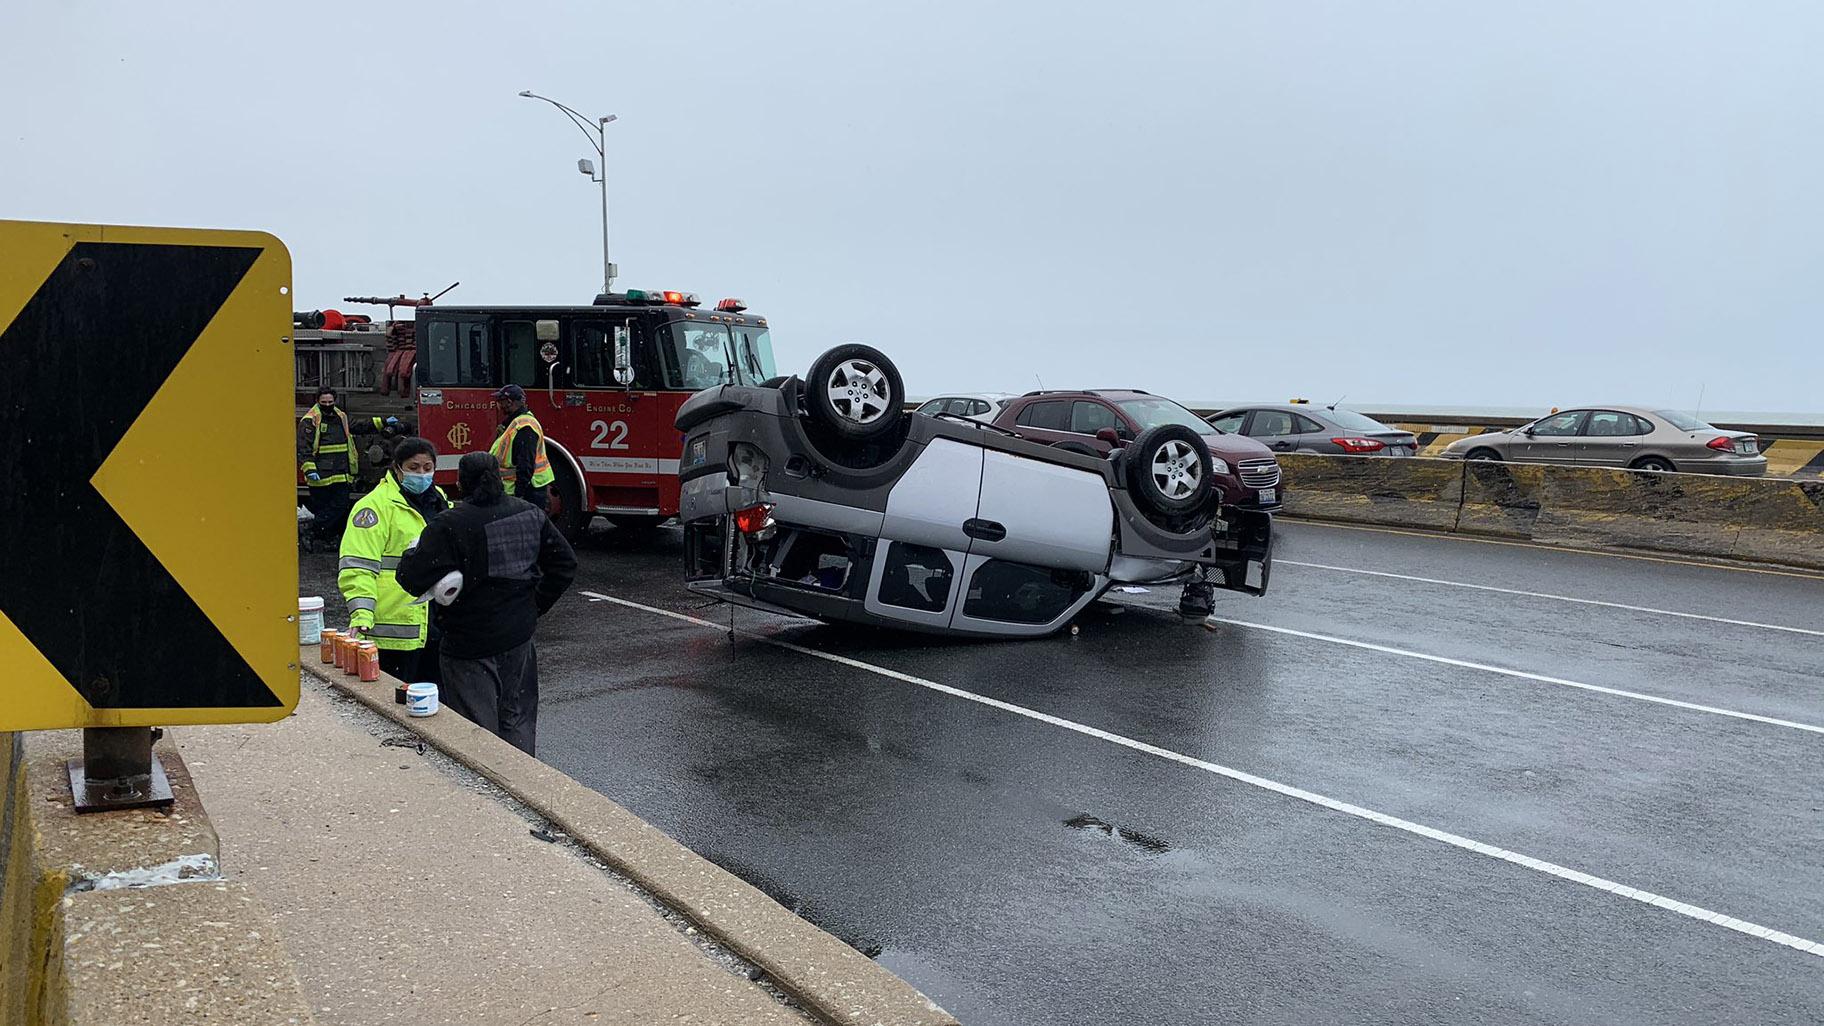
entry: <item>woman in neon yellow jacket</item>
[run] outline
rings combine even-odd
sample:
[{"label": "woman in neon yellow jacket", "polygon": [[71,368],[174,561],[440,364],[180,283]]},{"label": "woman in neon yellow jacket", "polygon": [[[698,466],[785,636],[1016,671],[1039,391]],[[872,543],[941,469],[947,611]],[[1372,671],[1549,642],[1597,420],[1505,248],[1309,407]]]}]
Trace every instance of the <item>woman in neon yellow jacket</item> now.
[{"label": "woman in neon yellow jacket", "polygon": [[404,681],[435,681],[438,661],[428,620],[429,603],[419,604],[395,582],[395,570],[403,553],[417,541],[427,522],[449,507],[449,500],[433,482],[437,455],[434,445],[421,437],[403,438],[394,449],[391,468],[375,488],[353,505],[341,540],[338,585],[347,606],[349,628],[377,645],[383,671]]}]

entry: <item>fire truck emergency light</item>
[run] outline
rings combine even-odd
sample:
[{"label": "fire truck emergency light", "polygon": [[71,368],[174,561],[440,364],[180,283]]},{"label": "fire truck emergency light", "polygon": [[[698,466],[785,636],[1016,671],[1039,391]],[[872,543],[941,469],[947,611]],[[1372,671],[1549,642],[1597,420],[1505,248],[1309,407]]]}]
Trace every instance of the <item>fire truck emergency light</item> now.
[{"label": "fire truck emergency light", "polygon": [[735,298],[724,298],[717,303],[715,310],[723,312],[741,312],[747,309],[746,305],[742,300]]}]

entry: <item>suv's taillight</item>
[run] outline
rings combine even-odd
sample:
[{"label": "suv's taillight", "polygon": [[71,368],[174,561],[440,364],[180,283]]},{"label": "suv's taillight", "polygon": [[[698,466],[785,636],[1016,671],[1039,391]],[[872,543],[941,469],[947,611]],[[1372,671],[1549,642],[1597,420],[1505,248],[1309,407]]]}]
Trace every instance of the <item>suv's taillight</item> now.
[{"label": "suv's taillight", "polygon": [[1373,453],[1385,448],[1385,443],[1376,439],[1357,437],[1335,437],[1330,440],[1340,446],[1348,453]]},{"label": "suv's taillight", "polygon": [[758,540],[763,540],[773,534],[774,523],[770,515],[774,505],[770,503],[762,503],[736,511],[732,515],[736,529],[746,536]]}]

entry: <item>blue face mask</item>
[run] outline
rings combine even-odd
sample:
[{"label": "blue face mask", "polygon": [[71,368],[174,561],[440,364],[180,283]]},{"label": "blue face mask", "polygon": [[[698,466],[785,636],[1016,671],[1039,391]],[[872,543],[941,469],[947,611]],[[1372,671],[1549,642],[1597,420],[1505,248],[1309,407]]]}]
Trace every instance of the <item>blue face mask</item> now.
[{"label": "blue face mask", "polygon": [[403,490],[410,494],[416,495],[425,492],[432,486],[434,474],[430,473],[401,473],[400,478],[400,484]]}]

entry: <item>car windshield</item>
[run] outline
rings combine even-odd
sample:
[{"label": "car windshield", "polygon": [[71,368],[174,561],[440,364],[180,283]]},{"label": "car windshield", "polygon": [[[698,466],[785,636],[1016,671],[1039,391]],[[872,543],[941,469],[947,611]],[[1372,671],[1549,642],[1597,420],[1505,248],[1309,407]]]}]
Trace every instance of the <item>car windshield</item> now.
[{"label": "car windshield", "polygon": [[1690,415],[1681,412],[1668,410],[1655,410],[1655,415],[1664,419],[1678,429],[1685,431],[1693,431],[1716,430],[1713,426]]},{"label": "car windshield", "polygon": [[1385,432],[1391,430],[1388,426],[1368,416],[1349,410],[1334,409],[1328,411],[1329,417],[1338,427],[1347,430],[1361,432]]},{"label": "car windshield", "polygon": [[1207,423],[1187,409],[1170,400],[1156,397],[1145,397],[1118,401],[1118,406],[1144,428],[1151,428],[1167,424],[1179,424],[1190,427],[1202,434],[1210,434],[1214,429]]}]

